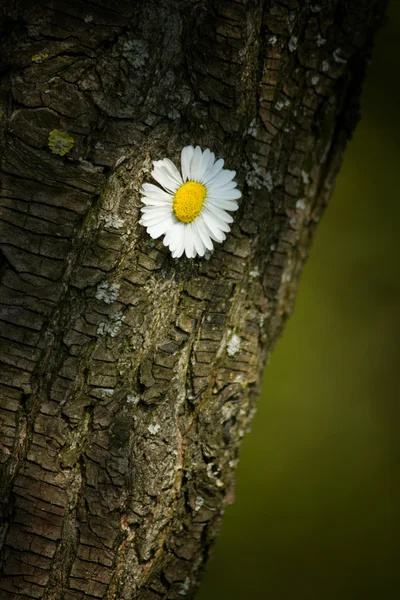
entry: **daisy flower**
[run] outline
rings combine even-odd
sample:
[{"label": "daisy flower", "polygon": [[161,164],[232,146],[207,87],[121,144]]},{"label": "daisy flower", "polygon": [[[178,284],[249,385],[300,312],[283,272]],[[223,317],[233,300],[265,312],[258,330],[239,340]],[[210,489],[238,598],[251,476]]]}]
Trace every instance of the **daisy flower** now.
[{"label": "daisy flower", "polygon": [[144,183],[140,191],[142,195],[141,200],[145,206],[141,208],[142,215],[139,223],[146,227],[148,233],[154,239],[164,236],[163,243],[168,246],[174,258],[181,257],[184,252],[188,258],[193,258],[197,255],[204,256],[205,252],[213,250],[213,242],[223,242],[230,229],[229,224],[233,222],[233,217],[226,211],[234,211],[238,209],[237,200],[241,197],[241,193],[237,188],[237,183],[232,179],[237,175],[235,171],[223,169],[224,159],[215,160],[215,155],[208,149],[202,151],[200,147],[186,146],[181,151],[181,173],[168,158],[153,162],[154,167],[151,175],[164,189],[150,183]]}]

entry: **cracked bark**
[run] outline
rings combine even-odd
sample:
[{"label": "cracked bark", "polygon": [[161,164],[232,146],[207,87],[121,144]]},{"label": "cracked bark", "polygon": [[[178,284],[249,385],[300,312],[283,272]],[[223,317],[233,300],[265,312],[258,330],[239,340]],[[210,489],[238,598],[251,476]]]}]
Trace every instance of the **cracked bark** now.
[{"label": "cracked bark", "polygon": [[[2,599],[80,600],[85,598],[157,600],[194,596],[200,573],[217,533],[224,507],[234,500],[234,474],[242,437],[250,424],[266,359],[292,309],[297,283],[318,221],[329,198],[348,137],[356,123],[359,92],[374,33],[380,23],[385,3],[379,0],[327,0],[318,4],[293,0],[127,1],[56,0],[40,3],[14,0],[1,3],[1,82],[0,87],[1,165],[0,408]],[[167,156],[177,162],[181,147],[189,143],[211,148],[237,171],[243,198],[231,233],[209,260],[172,260],[160,241],[153,242],[138,224],[140,185],[149,178],[151,161]],[[66,132],[75,142],[67,155],[56,155],[47,144],[52,130]]]}]

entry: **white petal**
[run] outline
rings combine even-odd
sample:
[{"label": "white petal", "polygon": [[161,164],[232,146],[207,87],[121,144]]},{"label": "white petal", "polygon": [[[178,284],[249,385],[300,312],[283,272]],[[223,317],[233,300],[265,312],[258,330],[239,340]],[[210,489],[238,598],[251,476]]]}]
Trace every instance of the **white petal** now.
[{"label": "white petal", "polygon": [[194,241],[194,246],[196,251],[199,256],[204,256],[205,251],[205,247],[202,241],[202,239],[198,229],[196,220],[192,222],[192,229]]},{"label": "white petal", "polygon": [[196,252],[198,256],[203,257],[205,253],[205,249],[206,250],[201,240],[200,236],[199,236],[196,231],[196,234],[194,234],[194,240],[195,252]]},{"label": "white petal", "polygon": [[175,222],[173,226],[168,232],[167,232],[163,240],[163,244],[168,247],[173,236],[173,232],[175,228],[176,224]]},{"label": "white petal", "polygon": [[203,218],[208,230],[209,230],[211,238],[218,242],[222,242],[226,237],[214,218],[214,216],[207,212],[207,209],[203,209],[202,214]]},{"label": "white petal", "polygon": [[164,164],[165,166],[168,170],[173,178],[182,186],[183,182],[180,172],[171,160],[167,158],[164,159]]},{"label": "white petal", "polygon": [[173,252],[173,257],[181,257],[184,252],[185,245],[184,244],[185,240],[184,235],[185,225],[182,223],[178,224],[181,226],[178,230],[176,242]]},{"label": "white petal", "polygon": [[224,232],[220,231],[218,233],[218,237],[217,237],[207,228],[208,229],[211,240],[215,241],[216,242],[221,243],[226,239],[226,235]]},{"label": "white petal", "polygon": [[206,177],[208,173],[210,169],[211,169],[215,162],[215,154],[212,152],[211,152],[209,157],[209,161],[207,167],[207,169],[205,175]]},{"label": "white petal", "polygon": [[171,205],[167,205],[165,204],[161,206],[145,206],[141,208],[142,215],[143,214],[173,214],[173,211]]},{"label": "white petal", "polygon": [[236,175],[236,171],[227,170],[223,170],[223,171],[217,174],[212,180],[212,186],[214,189],[218,189],[225,186],[225,185],[233,179]]},{"label": "white petal", "polygon": [[232,200],[227,200],[220,198],[207,198],[207,202],[224,210],[232,211],[236,211],[239,207],[236,201]]},{"label": "white petal", "polygon": [[159,216],[161,217],[172,216],[173,213],[169,207],[163,208],[165,207],[143,207],[145,208],[141,209],[142,214],[142,218],[146,219],[153,218]]},{"label": "white petal", "polygon": [[230,200],[236,200],[241,197],[241,193],[239,189],[226,190],[223,188],[219,189],[215,189],[211,190],[207,193],[207,198]]},{"label": "white petal", "polygon": [[151,217],[145,216],[140,219],[140,224],[146,227],[151,227],[160,223],[168,219],[171,219],[171,215],[156,215],[158,216]]},{"label": "white petal", "polygon": [[182,149],[181,154],[181,167],[183,182],[185,182],[188,180],[190,171],[190,164],[194,151],[194,150],[193,146],[187,146]]},{"label": "white petal", "polygon": [[169,247],[172,252],[175,249],[179,246],[182,241],[183,245],[184,233],[184,223],[179,222],[175,217],[174,219],[174,223],[172,227],[168,230],[163,241],[164,245]]},{"label": "white petal", "polygon": [[187,223],[185,226],[185,243],[184,241],[185,247],[185,253],[188,259],[189,258],[194,258],[196,253],[195,254],[194,245],[193,234],[192,230],[191,223]]},{"label": "white petal", "polygon": [[224,163],[224,159],[218,159],[214,164],[204,178],[203,183],[206,185],[220,172],[223,167]]},{"label": "white petal", "polygon": [[140,189],[140,193],[144,195],[144,196],[160,198],[171,198],[172,200],[172,196],[169,193],[155,185],[150,183],[144,183]]},{"label": "white petal", "polygon": [[231,193],[236,191],[235,190],[231,190],[225,193],[221,191],[219,194],[217,191],[212,194],[207,194],[206,198],[211,200],[217,203],[221,200],[234,201],[236,204],[239,197],[237,193]]},{"label": "white petal", "polygon": [[233,221],[233,217],[224,210],[218,207],[211,203],[206,202],[204,205],[208,210],[210,212],[214,215],[215,215],[217,219],[221,220],[224,222],[228,223],[232,223]]},{"label": "white petal", "polygon": [[184,244],[182,239],[181,242],[179,246],[174,250],[171,253],[173,258],[179,258],[183,255],[184,251]]},{"label": "white petal", "polygon": [[172,210],[172,197],[168,200],[161,199],[144,196],[142,196],[141,199],[142,203],[148,206],[159,207],[169,207],[170,210]]},{"label": "white petal", "polygon": [[214,222],[215,225],[221,232],[228,233],[230,232],[230,228],[229,224],[222,220],[223,219],[219,219],[214,215],[212,215]]},{"label": "white petal", "polygon": [[165,233],[172,227],[173,223],[171,218],[167,218],[159,223],[151,226],[147,227],[147,231],[152,238],[155,239],[159,237]]},{"label": "white petal", "polygon": [[154,179],[167,190],[174,193],[180,185],[178,181],[174,178],[162,161],[154,161],[154,168],[151,174]]},{"label": "white petal", "polygon": [[174,227],[167,233],[165,238],[164,243],[168,244],[171,251],[177,248],[178,245],[181,238],[184,237],[184,233],[183,228],[180,227],[181,223],[179,222],[174,224]]},{"label": "white petal", "polygon": [[208,159],[208,163],[202,176],[200,182],[204,184],[204,182],[207,178],[209,174],[209,173],[213,166],[215,162],[215,154],[212,152],[210,152]]},{"label": "white petal", "polygon": [[168,246],[169,248],[169,244],[172,236],[172,229],[174,228],[171,228],[171,229],[167,231],[165,236],[163,240],[163,242],[164,246]]},{"label": "white petal", "polygon": [[202,154],[200,166],[198,174],[198,181],[202,181],[207,169],[210,155],[210,150],[206,149]]},{"label": "white petal", "polygon": [[203,219],[202,215],[200,214],[198,218],[194,221],[195,226],[197,229],[199,235],[205,247],[209,250],[213,250],[213,244],[211,239],[207,228]]},{"label": "white petal", "polygon": [[168,173],[170,176],[177,184],[182,185],[182,179],[180,174],[178,170],[175,166],[170,159],[166,158],[158,161],[153,161],[153,169],[159,169]]},{"label": "white petal", "polygon": [[190,180],[197,181],[199,180],[199,175],[201,167],[202,155],[201,147],[197,146],[196,147],[193,154],[190,165],[189,178]]},{"label": "white petal", "polygon": [[[237,184],[237,182],[235,181],[231,181],[224,185],[222,189],[224,190],[222,191],[230,191],[236,188]],[[213,190],[220,190],[220,188],[218,188],[214,185],[214,181],[212,183],[207,185],[207,190],[209,191],[209,195],[212,195]]]}]

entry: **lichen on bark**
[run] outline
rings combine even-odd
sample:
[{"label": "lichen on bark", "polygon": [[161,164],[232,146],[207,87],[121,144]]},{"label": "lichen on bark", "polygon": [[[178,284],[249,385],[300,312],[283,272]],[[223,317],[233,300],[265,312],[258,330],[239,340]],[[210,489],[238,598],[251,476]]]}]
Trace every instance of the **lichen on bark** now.
[{"label": "lichen on bark", "polygon": [[[317,223],[330,196],[347,139],[355,124],[362,76],[385,3],[378,0],[349,3],[337,0],[316,4],[286,0],[138,1],[94,1],[89,4],[62,0],[37,4],[15,0],[0,9],[1,45],[0,139],[1,167],[0,244],[1,255],[0,406],[2,597],[10,599],[79,600],[85,598],[157,600],[191,597],[218,531],[224,507],[234,500],[234,474],[242,438],[251,423],[265,362],[292,309],[298,280]],[[152,161],[168,156],[177,163],[182,146],[189,144],[210,148],[237,172],[243,198],[228,239],[208,259],[173,260],[160,240],[153,241],[138,224],[141,184],[149,179]],[[54,154],[48,146],[51,131],[67,132],[74,142],[67,152]]]}]

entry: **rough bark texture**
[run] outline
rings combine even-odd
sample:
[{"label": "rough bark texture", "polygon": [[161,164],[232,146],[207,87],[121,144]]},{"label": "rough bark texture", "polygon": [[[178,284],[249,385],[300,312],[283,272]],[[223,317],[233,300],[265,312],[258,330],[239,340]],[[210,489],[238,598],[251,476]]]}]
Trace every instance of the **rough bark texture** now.
[{"label": "rough bark texture", "polygon": [[[1,203],[0,207],[1,281],[0,409],[2,478],[1,535],[3,574],[0,585],[2,599],[80,600],[84,598],[157,600],[192,597],[226,505],[233,501],[235,472],[241,440],[251,421],[267,356],[292,309],[294,294],[316,225],[329,198],[348,135],[355,123],[361,80],[384,3],[378,0],[302,2],[294,0],[112,1],[51,0],[38,3],[16,0],[1,3]],[[140,185],[148,179],[152,161],[167,156],[178,162],[181,147],[189,143],[209,147],[237,172],[244,196],[231,233],[208,260],[173,260],[160,241],[153,242],[138,222]]]}]

